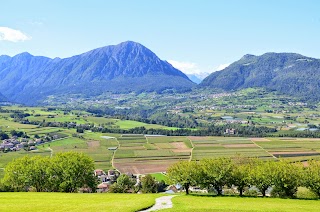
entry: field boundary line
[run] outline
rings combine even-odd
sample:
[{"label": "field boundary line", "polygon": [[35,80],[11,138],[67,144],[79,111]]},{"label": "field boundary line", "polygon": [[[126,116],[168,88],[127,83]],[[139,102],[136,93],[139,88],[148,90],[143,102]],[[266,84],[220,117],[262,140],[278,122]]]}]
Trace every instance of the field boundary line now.
[{"label": "field boundary line", "polygon": [[250,138],[250,141],[258,147],[263,150],[272,157],[277,160],[279,158],[276,157],[265,149],[252,140]]},{"label": "field boundary line", "polygon": [[189,137],[188,135],[187,138],[190,142],[192,146],[191,151],[190,157],[189,161],[192,161],[193,155],[194,145],[192,141]]},{"label": "field boundary line", "polygon": [[147,142],[148,145],[149,143],[148,136],[144,135],[145,138]]}]

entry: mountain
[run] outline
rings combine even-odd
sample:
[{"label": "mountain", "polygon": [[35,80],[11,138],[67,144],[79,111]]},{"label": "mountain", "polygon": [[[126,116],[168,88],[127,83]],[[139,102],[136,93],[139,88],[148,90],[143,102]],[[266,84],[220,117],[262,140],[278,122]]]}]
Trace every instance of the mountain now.
[{"label": "mountain", "polygon": [[243,56],[240,60],[233,63],[228,67],[220,71],[214,72],[202,81],[199,87],[207,87],[221,89],[228,91],[252,87],[261,87],[281,92],[287,94],[307,99],[320,100],[320,60],[292,53],[267,53],[260,56],[248,55]]},{"label": "mountain", "polygon": [[68,58],[61,59],[59,58],[52,59],[40,56],[34,56],[28,53],[22,53],[13,57],[5,56],[0,56],[0,91],[12,101],[29,104],[33,104],[40,100],[45,98],[50,95],[56,95],[68,93],[78,93],[92,96],[100,94],[106,91],[121,93],[122,92],[144,92],[155,91],[160,92],[166,89],[172,89],[180,91],[190,90],[195,84],[189,80],[187,76],[167,62],[159,59],[153,52],[142,45],[131,41],[127,41],[119,44],[100,48],[78,55]]},{"label": "mountain", "polygon": [[191,81],[197,84],[201,83],[202,79],[200,79],[197,75],[193,74],[186,74]]},{"label": "mountain", "polygon": [[2,94],[0,92],[0,102],[7,102],[7,98]]}]

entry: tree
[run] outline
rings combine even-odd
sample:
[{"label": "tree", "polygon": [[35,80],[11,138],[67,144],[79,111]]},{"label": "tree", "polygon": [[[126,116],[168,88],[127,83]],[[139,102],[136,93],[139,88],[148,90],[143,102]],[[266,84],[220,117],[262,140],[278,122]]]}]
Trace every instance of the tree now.
[{"label": "tree", "polygon": [[45,157],[37,156],[33,157],[25,156],[26,157],[19,158],[14,160],[7,165],[5,175],[3,181],[5,185],[10,186],[13,190],[18,191],[27,191],[29,187],[34,187],[38,192],[43,191],[48,191],[47,187],[48,177],[46,170],[49,165],[49,157]]},{"label": "tree", "polygon": [[109,192],[114,193],[126,193],[131,189],[133,188],[134,183],[126,174],[122,174],[117,178],[117,182],[111,185]]},{"label": "tree", "polygon": [[95,191],[96,185],[96,179],[94,176],[94,164],[92,159],[82,153],[70,152],[60,153],[51,158],[39,156],[31,157],[27,156],[20,158],[14,160],[7,165],[5,175],[3,181],[6,186],[10,187],[10,190],[21,191],[26,191],[32,187],[37,191],[50,191],[73,192],[82,187],[89,187]]},{"label": "tree", "polygon": [[157,183],[154,178],[155,177],[153,177],[149,174],[145,176],[144,176],[141,181],[142,188],[142,192],[145,193],[156,193],[158,189],[156,188],[158,188]]},{"label": "tree", "polygon": [[230,158],[214,158],[212,159],[205,159],[201,160],[200,164],[201,170],[202,168],[201,177],[202,175],[200,183],[205,187],[208,188],[212,187],[217,191],[218,195],[222,195],[222,188],[231,181],[233,164],[232,163]]},{"label": "tree", "polygon": [[250,174],[251,176],[252,184],[256,186],[262,194],[264,198],[268,189],[268,188],[272,186],[274,181],[275,171],[276,167],[275,166],[275,162],[273,161],[258,161],[257,159],[256,164],[256,165],[253,169]]},{"label": "tree", "polygon": [[181,161],[172,165],[168,168],[167,173],[168,178],[170,181],[170,183],[177,184],[181,184],[184,188],[186,191],[187,196],[189,193],[189,187],[197,184],[199,172],[199,167],[197,163],[193,161]]},{"label": "tree", "polygon": [[243,194],[244,188],[249,186],[251,181],[250,174],[251,171],[255,164],[253,159],[240,157],[236,157],[232,162],[233,162],[231,178],[231,184],[235,185],[236,185],[241,197]]},{"label": "tree", "polygon": [[295,195],[299,186],[301,185],[302,171],[302,164],[300,163],[292,163],[288,161],[282,160],[278,162],[277,162],[275,166],[274,184],[273,193],[281,197],[288,197],[293,198]]},{"label": "tree", "polygon": [[304,177],[304,185],[320,197],[320,162],[312,160],[308,162],[308,165],[305,170]]},{"label": "tree", "polygon": [[51,183],[51,188],[53,191],[68,192],[74,192],[78,189],[85,186],[95,190],[97,182],[94,176],[94,161],[89,157],[83,153],[73,152],[67,152],[65,153],[57,153],[51,160],[51,165],[48,170],[50,177],[49,179]]}]

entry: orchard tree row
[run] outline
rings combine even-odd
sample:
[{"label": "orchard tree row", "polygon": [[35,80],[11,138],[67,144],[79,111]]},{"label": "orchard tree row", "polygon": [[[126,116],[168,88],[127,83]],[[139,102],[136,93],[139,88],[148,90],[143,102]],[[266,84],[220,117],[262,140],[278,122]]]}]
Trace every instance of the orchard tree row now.
[{"label": "orchard tree row", "polygon": [[272,194],[279,197],[283,197],[294,198],[299,187],[306,187],[320,197],[320,161],[309,161],[308,166],[304,167],[302,163],[298,162],[294,163],[285,160],[275,161],[264,161],[255,159],[239,157],[233,158],[220,158],[204,159],[197,161],[182,161],[175,164],[168,168],[168,178],[171,179],[172,183],[178,183],[182,185],[188,195],[190,186],[198,186],[209,191],[213,190],[219,195],[223,195],[223,188],[228,187],[236,187],[240,196],[242,196],[245,189],[255,186],[260,191],[263,197],[268,189],[272,188]]}]

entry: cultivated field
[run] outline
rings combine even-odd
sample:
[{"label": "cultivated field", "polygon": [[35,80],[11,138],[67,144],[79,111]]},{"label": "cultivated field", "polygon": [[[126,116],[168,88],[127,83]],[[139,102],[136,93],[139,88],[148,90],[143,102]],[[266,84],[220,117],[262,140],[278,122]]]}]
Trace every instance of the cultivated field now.
[{"label": "cultivated field", "polygon": [[271,159],[275,160],[280,158],[284,158],[289,159],[295,161],[304,161],[310,159],[320,159],[320,139],[304,138],[258,138],[224,137],[188,137],[193,142],[194,146],[193,155],[192,160],[198,160],[202,158],[215,157],[228,157],[237,155],[244,156],[253,157],[257,157],[263,159]]},{"label": "cultivated field", "polygon": [[119,149],[115,152],[114,165],[116,168],[125,173],[128,172],[135,174],[161,172],[165,172],[169,166],[176,162],[180,160],[190,160],[191,153],[190,142],[186,137],[178,137],[156,136],[132,135],[124,135],[118,139],[119,143]]}]

